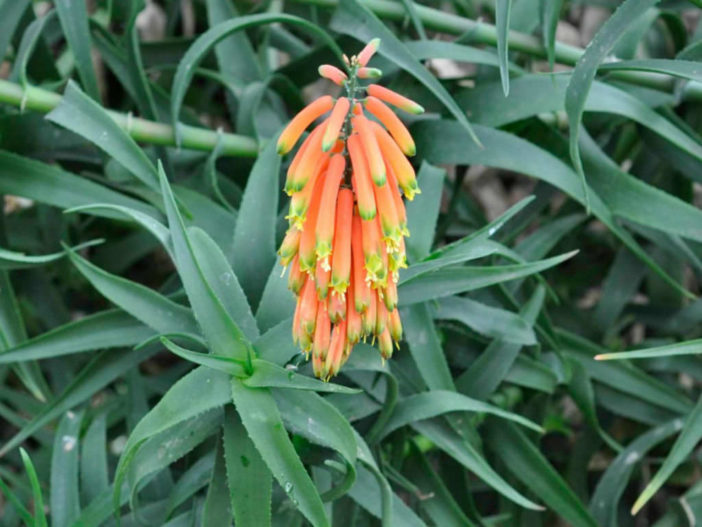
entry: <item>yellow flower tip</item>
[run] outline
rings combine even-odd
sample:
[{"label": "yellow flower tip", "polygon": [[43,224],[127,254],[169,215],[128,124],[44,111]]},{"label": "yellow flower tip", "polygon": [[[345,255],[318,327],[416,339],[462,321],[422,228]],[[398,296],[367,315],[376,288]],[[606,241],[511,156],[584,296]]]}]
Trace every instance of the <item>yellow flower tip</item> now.
[{"label": "yellow flower tip", "polygon": [[415,155],[416,155],[416,146],[413,141],[412,143],[406,145],[402,148],[404,153],[408,156],[411,157]]},{"label": "yellow flower tip", "polygon": [[363,79],[376,79],[382,77],[383,74],[381,70],[376,68],[362,67],[358,69],[357,74],[358,78]]},{"label": "yellow flower tip", "polygon": [[284,155],[288,153],[291,149],[292,145],[290,145],[284,140],[286,139],[282,137],[278,140],[277,147],[277,153],[280,155]]}]

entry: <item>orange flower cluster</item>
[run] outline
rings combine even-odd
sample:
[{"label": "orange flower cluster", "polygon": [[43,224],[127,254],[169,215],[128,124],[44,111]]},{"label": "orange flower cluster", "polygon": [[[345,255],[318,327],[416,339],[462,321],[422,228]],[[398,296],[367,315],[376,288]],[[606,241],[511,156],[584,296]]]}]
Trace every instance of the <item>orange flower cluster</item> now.
[{"label": "orange flower cluster", "polygon": [[410,201],[419,190],[414,170],[405,156],[415,155],[415,145],[407,129],[386,103],[414,114],[423,113],[423,108],[414,102],[380,85],[360,86],[359,79],[379,78],[381,71],[366,66],[380,43],[375,38],[356,56],[345,58],[348,74],[333,66],[325,64],[319,68],[320,75],[343,87],[346,95],[335,99],[327,95],[315,100],[294,117],[278,139],[278,153],[287,154],[311,124],[326,113],[331,112],[303,141],[288,169],[285,190],[291,197],[288,219],[290,227],[279,250],[282,264],[289,267],[289,287],[298,297],[293,324],[293,338],[307,355],[311,352],[314,374],[325,381],[337,374],[356,343],[368,337],[377,340],[382,357],[389,358],[402,335],[402,327],[397,307],[398,299],[397,286],[399,269],[406,266],[404,237],[409,235],[402,193]]}]

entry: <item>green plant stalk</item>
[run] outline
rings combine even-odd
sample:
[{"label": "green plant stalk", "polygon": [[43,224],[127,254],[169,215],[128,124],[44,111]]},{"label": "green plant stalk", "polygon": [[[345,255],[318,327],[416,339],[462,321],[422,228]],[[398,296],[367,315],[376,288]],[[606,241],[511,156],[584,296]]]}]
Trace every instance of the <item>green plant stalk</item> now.
[{"label": "green plant stalk", "polygon": [[[421,5],[415,3],[414,8],[418,17],[426,28],[450,34],[464,36],[470,41],[497,47],[497,28],[491,24],[474,20]],[[610,72],[609,77],[626,82],[665,91],[673,92],[676,80],[666,75],[644,72]],[[547,58],[547,51],[539,37],[511,30],[508,36],[509,49],[543,58]],[[357,0],[381,18],[397,21],[404,20],[408,15],[402,3],[385,0]],[[559,42],[555,42],[555,61],[561,64],[574,66],[583,54],[585,49]],[[682,94],[683,100],[702,101],[702,83],[688,82]],[[335,8],[341,0],[291,0],[294,2],[328,8]]]},{"label": "green plant stalk", "polygon": [[[215,131],[181,124],[179,131],[182,137],[181,146],[192,150],[212,151],[219,141],[221,145],[221,155],[244,157],[257,157],[259,148],[255,139],[246,136]],[[174,130],[172,126],[109,110],[106,110],[109,116],[136,141],[163,146],[176,146],[176,140]],[[0,101],[11,105],[44,113],[51,111],[61,102],[61,95],[41,88],[29,86],[25,88],[18,84],[0,79]]]}]

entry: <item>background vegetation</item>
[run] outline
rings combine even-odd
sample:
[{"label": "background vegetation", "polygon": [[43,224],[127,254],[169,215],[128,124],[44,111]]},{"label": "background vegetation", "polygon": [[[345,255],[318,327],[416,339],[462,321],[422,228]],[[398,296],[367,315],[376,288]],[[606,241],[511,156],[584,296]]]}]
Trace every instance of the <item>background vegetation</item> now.
[{"label": "background vegetation", "polygon": [[[175,1],[0,0],[0,186],[5,210],[0,227],[0,480],[2,525],[70,526],[124,525],[291,526],[295,525],[498,526],[683,526],[702,521],[698,441],[702,436],[701,343],[702,184],[702,31],[698,1],[429,0]],[[289,337],[293,302],[274,251],[285,229],[282,167],[271,140],[309,98],[337,88],[317,78],[317,65],[356,52],[374,36],[383,40],[373,66],[383,69],[385,83],[427,107],[427,115],[409,120],[419,153],[414,159],[423,193],[409,205],[411,266],[401,276],[400,296],[406,341],[385,365],[370,347],[359,345],[334,384],[316,381]],[[602,362],[596,354],[643,350]]]}]

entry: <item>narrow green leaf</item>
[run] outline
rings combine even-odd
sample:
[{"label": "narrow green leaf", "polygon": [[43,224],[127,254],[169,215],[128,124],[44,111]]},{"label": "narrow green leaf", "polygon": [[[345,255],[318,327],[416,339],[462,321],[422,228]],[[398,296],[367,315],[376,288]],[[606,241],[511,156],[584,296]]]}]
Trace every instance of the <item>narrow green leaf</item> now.
[{"label": "narrow green leaf", "polygon": [[599,354],[594,357],[599,361],[630,359],[642,359],[660,357],[666,357],[682,355],[698,355],[702,354],[702,339],[698,339],[680,343],[645,349],[629,351],[624,352]]},{"label": "narrow green leaf", "polygon": [[68,412],[61,419],[55,434],[51,462],[50,493],[50,505],[52,526],[61,527],[70,526],[80,513],[79,487],[78,482],[79,444],[79,437],[83,414],[82,412]]},{"label": "narrow green leaf", "polygon": [[430,164],[425,161],[421,166],[416,177],[423,192],[416,196],[414,200],[406,203],[408,223],[408,228],[411,234],[406,241],[406,252],[411,262],[419,261],[429,254],[434,240],[434,235],[441,202],[443,183],[446,174],[445,170]]},{"label": "narrow green leaf", "polygon": [[495,5],[497,38],[497,46],[499,61],[502,86],[505,97],[509,96],[509,85],[510,81],[509,76],[509,44],[508,40],[509,34],[511,6],[511,0],[497,0]]},{"label": "narrow green leaf", "polygon": [[81,457],[80,478],[81,498],[82,504],[90,503],[99,496],[109,491],[108,454],[107,431],[107,414],[103,412],[94,417],[87,430],[81,444]]},{"label": "narrow green leaf", "polygon": [[100,95],[91,55],[91,44],[86,3],[81,0],[58,0],[55,4],[66,40],[70,49],[74,56],[74,62],[82,83],[90,97],[96,101],[100,101]]},{"label": "narrow green leaf", "polygon": [[430,389],[455,391],[454,383],[433,322],[427,306],[418,304],[404,309],[401,312],[405,334],[404,338],[408,344],[411,355],[424,381]]},{"label": "narrow green leaf", "polygon": [[556,32],[559,19],[563,3],[563,0],[542,0],[541,8],[542,10],[542,27],[544,47],[546,48],[549,67],[552,71],[555,61],[555,54]]},{"label": "narrow green leaf", "polygon": [[586,200],[586,208],[590,208],[584,171],[580,156],[579,143],[579,135],[584,106],[599,65],[608,55],[627,27],[633,23],[651,7],[658,3],[658,0],[626,0],[602,26],[595,35],[576,65],[566,92],[565,107],[569,119],[570,139],[570,155],[574,166],[581,180]]},{"label": "narrow green leaf", "polygon": [[296,373],[292,370],[286,369],[266,360],[254,359],[252,362],[253,372],[250,376],[242,380],[242,384],[251,388],[264,388],[262,387],[283,389],[306,390],[321,392],[355,394],[360,392],[360,390],[346,387],[338,384],[323,382],[317,379]]},{"label": "narrow green leaf", "polygon": [[639,60],[629,60],[606,63],[599,66],[599,71],[643,71],[655,73],[659,73],[696,81],[702,83],[702,68],[699,62],[678,59],[674,60],[670,59],[641,59]]},{"label": "narrow green leaf", "polygon": [[631,510],[632,514],[637,514],[649,500],[653,497],[675,470],[688,456],[699,443],[702,438],[702,395],[698,401],[693,410],[688,414],[680,434],[658,471],[635,502]]},{"label": "narrow green leaf", "polygon": [[32,4],[31,0],[17,0],[13,1],[5,1],[0,4],[0,60],[5,58],[6,53],[16,29],[25,13]]},{"label": "narrow green leaf", "polygon": [[287,287],[287,281],[283,276],[285,272],[279,262],[272,269],[267,281],[260,303],[256,312],[256,319],[260,329],[263,331],[267,331],[293,316],[295,305],[295,297]]},{"label": "narrow green leaf", "polygon": [[176,259],[176,265],[196,318],[214,354],[231,357],[241,361],[248,360],[250,345],[242,332],[229,315],[205,277],[194,251],[167,179],[161,165],[158,165],[162,191]]},{"label": "narrow green leaf", "polygon": [[31,485],[32,490],[35,516],[35,521],[34,525],[37,527],[48,527],[47,519],[45,515],[43,498],[39,480],[38,479],[36,471],[30,457],[24,449],[25,448],[20,448],[21,457]]},{"label": "narrow green leaf", "polygon": [[231,391],[234,402],[246,431],[275,478],[296,507],[301,511],[314,527],[329,525],[320,496],[294,448],[282,424],[280,413],[269,390],[265,389],[248,388],[239,379],[231,379]]},{"label": "narrow green leaf", "polygon": [[557,472],[527,437],[516,427],[510,423],[493,419],[488,422],[486,443],[504,463],[513,475],[539,497],[562,518],[574,527],[597,527],[597,524],[586,508]]},{"label": "narrow green leaf", "polygon": [[245,290],[253,308],[257,307],[276,257],[275,236],[277,217],[279,187],[280,157],[277,152],[275,140],[271,139],[261,152],[250,173],[239,211],[238,220],[235,227],[232,260],[233,267]]},{"label": "narrow green leaf", "polygon": [[83,137],[112,157],[147,186],[153,189],[158,189],[157,173],[154,166],[144,152],[130,136],[123,130],[119,126],[100,105],[88,97],[73,83],[69,82],[60,104],[45,117],[47,119]]},{"label": "narrow green leaf", "polygon": [[[227,470],[225,466],[225,459],[223,441],[220,439],[217,444],[215,453],[216,457],[211,477],[209,481],[202,514],[202,527],[217,527],[221,525],[230,525],[232,518],[231,501],[242,495],[249,487],[245,487],[237,492],[230,492],[230,483],[227,479]],[[225,412],[224,425],[225,428],[230,419]],[[232,483],[234,486],[240,481],[235,479]]]}]

